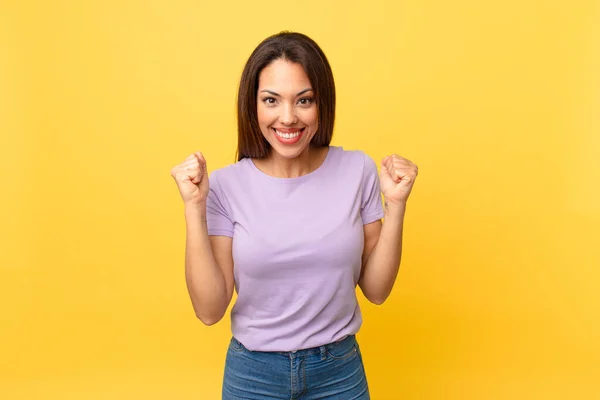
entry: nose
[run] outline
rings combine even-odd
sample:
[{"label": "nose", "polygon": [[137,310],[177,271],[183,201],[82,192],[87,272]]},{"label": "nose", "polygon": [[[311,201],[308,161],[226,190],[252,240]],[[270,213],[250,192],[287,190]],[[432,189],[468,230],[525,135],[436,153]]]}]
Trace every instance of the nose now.
[{"label": "nose", "polygon": [[291,125],[297,122],[297,118],[295,113],[295,109],[292,105],[286,104],[282,109],[279,120],[281,124],[287,125]]}]

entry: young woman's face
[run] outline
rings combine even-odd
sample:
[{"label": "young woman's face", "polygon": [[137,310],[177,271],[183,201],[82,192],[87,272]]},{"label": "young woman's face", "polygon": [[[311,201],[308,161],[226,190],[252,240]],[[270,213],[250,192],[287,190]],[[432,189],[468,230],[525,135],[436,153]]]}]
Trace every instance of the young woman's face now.
[{"label": "young woman's face", "polygon": [[309,145],[318,128],[318,112],[313,89],[303,67],[299,64],[281,59],[277,59],[262,70],[259,75],[259,81],[257,95],[257,107],[258,121],[262,134],[279,155],[286,158],[294,158],[301,154]]}]

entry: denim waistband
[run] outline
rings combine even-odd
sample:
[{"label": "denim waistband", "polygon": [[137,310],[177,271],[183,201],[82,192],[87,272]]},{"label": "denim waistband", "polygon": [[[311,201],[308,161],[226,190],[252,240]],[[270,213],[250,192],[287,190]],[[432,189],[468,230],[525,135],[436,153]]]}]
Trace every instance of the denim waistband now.
[{"label": "denim waistband", "polygon": [[[357,340],[355,334],[351,334],[337,341],[320,346],[309,348],[297,350],[289,351],[276,351],[268,352],[266,353],[281,354],[287,356],[293,355],[294,356],[302,356],[314,354],[321,353],[321,354],[331,348],[348,344],[348,345],[353,343]],[[252,351],[245,348],[245,346],[234,337],[231,339],[236,342],[239,346],[244,347],[245,350]]]}]

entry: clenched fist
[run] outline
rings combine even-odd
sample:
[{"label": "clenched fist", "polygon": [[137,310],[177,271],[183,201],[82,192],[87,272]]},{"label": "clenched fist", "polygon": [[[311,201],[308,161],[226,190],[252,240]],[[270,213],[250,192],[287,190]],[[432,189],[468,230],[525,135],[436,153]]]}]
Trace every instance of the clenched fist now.
[{"label": "clenched fist", "polygon": [[182,198],[186,206],[198,206],[205,203],[209,192],[209,182],[205,160],[203,156],[200,152],[195,152],[188,157],[180,164],[172,168],[171,173],[176,182]]},{"label": "clenched fist", "polygon": [[405,204],[411,192],[416,178],[418,174],[418,166],[409,160],[396,154],[385,157],[382,161],[380,173],[380,186],[385,198],[386,203],[399,204]]}]

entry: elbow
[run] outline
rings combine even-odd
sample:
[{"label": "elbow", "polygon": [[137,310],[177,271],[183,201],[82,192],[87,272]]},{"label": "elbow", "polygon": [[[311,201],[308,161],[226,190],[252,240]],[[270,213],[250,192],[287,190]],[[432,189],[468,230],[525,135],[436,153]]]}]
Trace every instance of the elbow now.
[{"label": "elbow", "polygon": [[389,293],[385,293],[381,292],[383,293],[370,293],[369,295],[365,295],[366,299],[373,304],[377,305],[381,305],[386,301],[389,296]]},{"label": "elbow", "polygon": [[215,325],[215,324],[219,322],[222,318],[211,316],[207,316],[197,315],[197,317],[204,325],[209,326]]},{"label": "elbow", "polygon": [[360,287],[365,298],[371,303],[377,305],[381,305],[385,302],[391,292],[382,287],[375,287],[369,286],[364,280],[359,282]]},{"label": "elbow", "polygon": [[196,316],[203,324],[207,326],[211,326],[216,324],[223,318],[224,314],[225,313],[202,313],[196,312]]},{"label": "elbow", "polygon": [[373,298],[369,298],[368,300],[372,303],[376,305],[382,305],[385,301],[388,298],[386,297],[375,297]]}]

